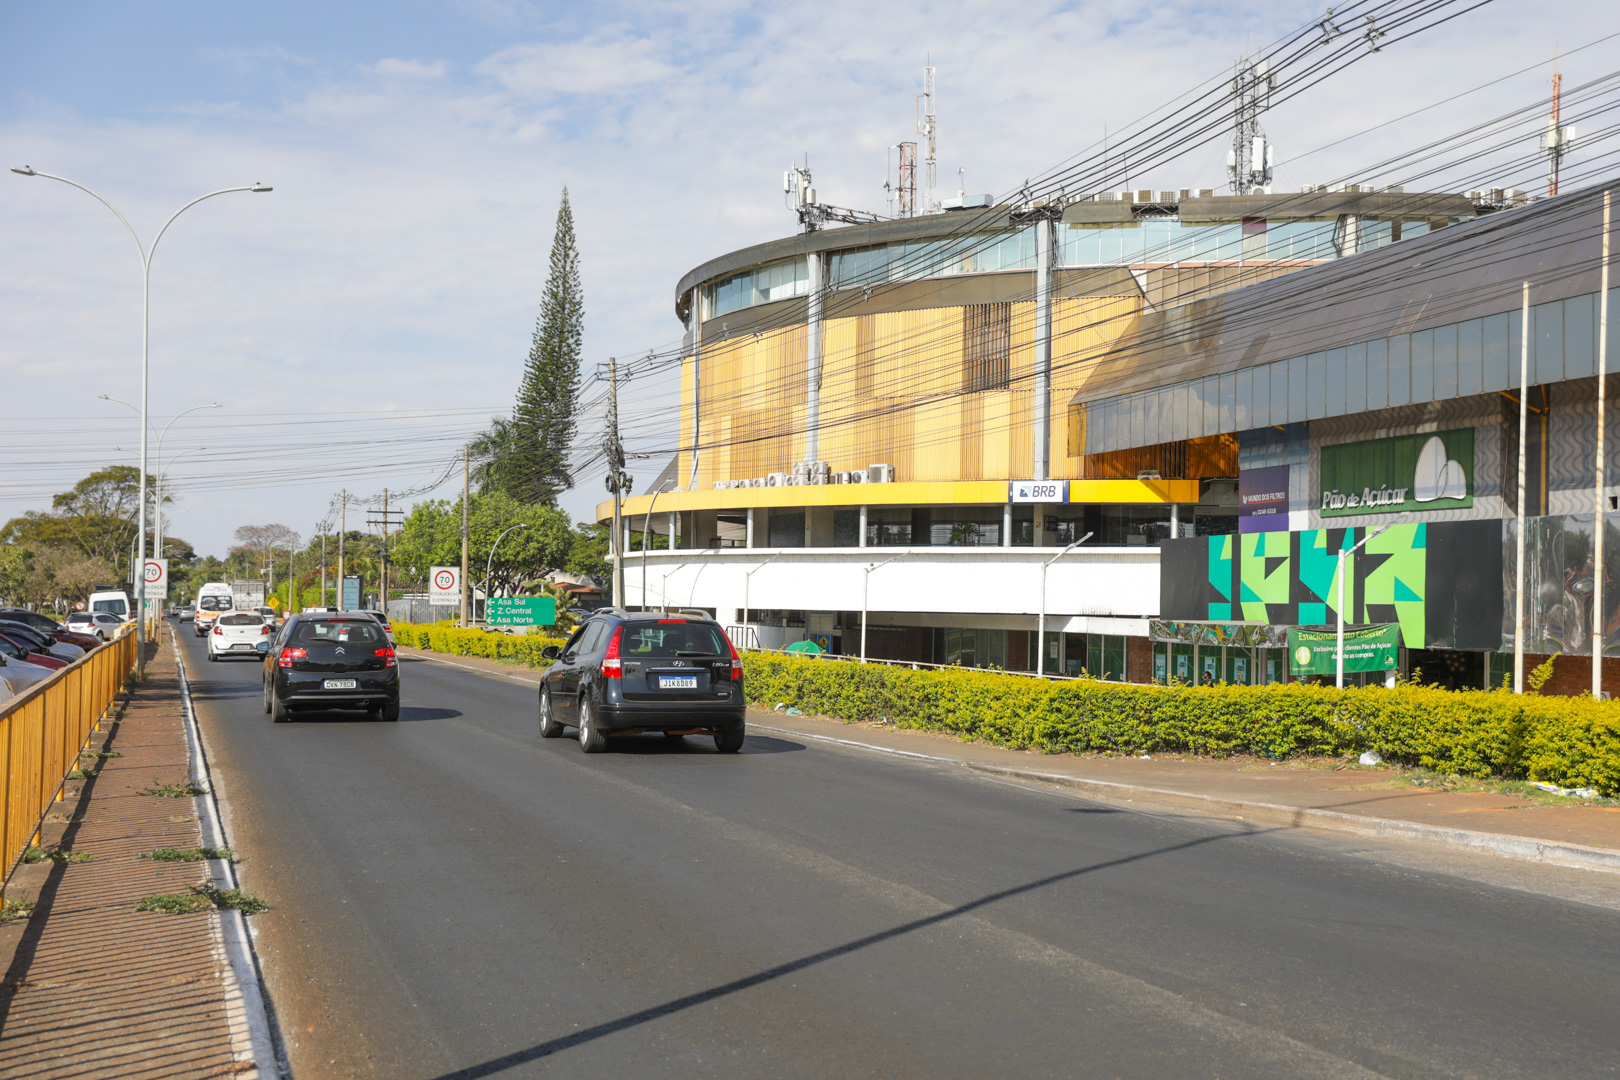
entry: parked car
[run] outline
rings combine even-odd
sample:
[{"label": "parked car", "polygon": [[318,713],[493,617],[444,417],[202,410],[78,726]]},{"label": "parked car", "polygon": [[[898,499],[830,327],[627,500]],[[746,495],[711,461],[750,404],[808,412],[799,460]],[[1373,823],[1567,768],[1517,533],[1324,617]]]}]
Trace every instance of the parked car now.
[{"label": "parked car", "polygon": [[39,633],[58,641],[80,646],[83,650],[93,649],[101,644],[101,638],[86,632],[81,632],[58,623],[53,619],[41,613],[18,608],[0,608],[0,619],[24,624]]},{"label": "parked car", "polygon": [[52,670],[44,666],[13,658],[0,652],[0,673],[10,686],[13,694],[22,692],[29,687],[50,677]]},{"label": "parked car", "polygon": [[25,641],[31,649],[70,661],[78,658],[87,650],[82,646],[72,643],[55,640],[52,636],[42,633],[25,623],[0,617],[0,633]]},{"label": "parked car", "polygon": [[13,659],[27,662],[51,670],[55,670],[68,666],[68,661],[41,651],[23,639],[21,635],[13,636],[0,631],[0,652]]},{"label": "parked car", "polygon": [[265,648],[263,685],[264,709],[276,723],[285,722],[295,710],[364,709],[386,721],[397,721],[400,708],[400,681],[395,652],[382,628],[370,616],[360,612],[334,614],[293,614]]},{"label": "parked car", "polygon": [[376,619],[383,628],[391,646],[395,643],[395,637],[391,621],[388,617],[385,612],[366,609],[362,609],[364,613],[369,615]]},{"label": "parked car", "polygon": [[108,589],[92,592],[89,597],[88,610],[109,612],[127,621],[134,619],[133,606],[128,594],[120,589]]},{"label": "parked car", "polygon": [[123,623],[118,617],[105,612],[86,612],[74,612],[68,616],[66,624],[69,630],[94,637],[101,641],[107,641],[116,635]]},{"label": "parked car", "polygon": [[258,658],[257,646],[262,641],[268,640],[273,631],[271,625],[256,612],[221,613],[205,641],[209,662],[218,661],[221,657],[232,655]]},{"label": "parked car", "polygon": [[579,626],[562,647],[550,646],[542,654],[554,662],[542,678],[539,690],[540,735],[551,739],[562,735],[566,726],[575,727],[582,749],[589,754],[605,749],[610,735],[659,730],[671,737],[702,733],[711,734],[720,753],[735,753],[744,744],[746,707],[742,663],[722,627],[706,614],[694,612],[672,616],[659,613],[631,613],[615,608],[602,608]]}]

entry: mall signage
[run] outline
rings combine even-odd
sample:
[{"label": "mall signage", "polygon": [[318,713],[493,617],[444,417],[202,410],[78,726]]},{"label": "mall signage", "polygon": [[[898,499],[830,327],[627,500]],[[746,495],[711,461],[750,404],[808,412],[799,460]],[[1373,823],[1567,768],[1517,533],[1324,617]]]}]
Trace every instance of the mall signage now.
[{"label": "mall signage", "polygon": [[1287,531],[1289,527],[1288,511],[1290,466],[1284,465],[1239,471],[1239,533]]},{"label": "mall signage", "polygon": [[1358,442],[1323,446],[1320,451],[1320,478],[1316,509],[1324,517],[1472,507],[1474,460],[1474,432],[1471,427],[1440,432],[1415,434]]}]

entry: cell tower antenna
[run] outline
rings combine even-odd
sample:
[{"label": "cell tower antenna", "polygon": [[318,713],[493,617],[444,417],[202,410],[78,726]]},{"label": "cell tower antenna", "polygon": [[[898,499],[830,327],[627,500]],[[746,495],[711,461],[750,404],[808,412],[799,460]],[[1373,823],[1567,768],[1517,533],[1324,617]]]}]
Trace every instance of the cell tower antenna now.
[{"label": "cell tower antenna", "polygon": [[898,153],[898,162],[896,191],[898,207],[896,216],[903,218],[913,217],[918,212],[917,199],[917,143],[912,141],[903,141],[896,146]]},{"label": "cell tower antenna", "polygon": [[1233,194],[1270,193],[1273,179],[1273,150],[1259,123],[1260,114],[1268,107],[1270,94],[1276,85],[1276,77],[1265,60],[1255,62],[1240,56],[1228,89],[1234,102],[1235,124],[1233,143],[1227,159],[1228,182]]},{"label": "cell tower antenna", "polygon": [[1557,69],[1557,57],[1555,52],[1554,72],[1552,78],[1551,106],[1547,133],[1541,138],[1542,148],[1546,153],[1549,161],[1548,196],[1557,196],[1561,163],[1575,137],[1575,129],[1571,126],[1561,126],[1561,74]]},{"label": "cell tower antenna", "polygon": [[917,134],[926,137],[927,154],[925,160],[924,194],[923,213],[937,213],[941,208],[938,196],[936,148],[937,121],[935,112],[934,81],[935,70],[929,56],[925,61],[924,92],[917,96]]}]

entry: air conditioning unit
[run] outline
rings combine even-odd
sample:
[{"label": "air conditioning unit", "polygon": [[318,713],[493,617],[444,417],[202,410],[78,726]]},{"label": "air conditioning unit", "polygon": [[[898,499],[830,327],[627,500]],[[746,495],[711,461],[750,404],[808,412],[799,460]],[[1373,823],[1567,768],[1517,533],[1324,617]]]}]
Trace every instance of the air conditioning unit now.
[{"label": "air conditioning unit", "polygon": [[792,483],[795,485],[804,485],[810,482],[811,463],[807,462],[796,462],[792,468]]},{"label": "air conditioning unit", "polygon": [[1092,197],[1094,201],[1105,202],[1117,201],[1115,192],[1110,191],[1106,192],[1101,192],[1096,194]]},{"label": "air conditioning unit", "polygon": [[868,474],[866,470],[853,470],[847,474],[849,478],[846,482],[854,484],[863,484],[869,482]]},{"label": "air conditioning unit", "polygon": [[823,485],[832,483],[830,463],[825,461],[811,463],[810,480],[812,484]]},{"label": "air conditioning unit", "polygon": [[1139,189],[1133,193],[1134,197],[1133,201],[1139,203],[1149,203],[1153,201],[1153,191],[1149,189]]},{"label": "air conditioning unit", "polygon": [[848,471],[840,471],[833,474],[832,483],[839,484],[847,484],[851,483],[851,473]]},{"label": "air conditioning unit", "polygon": [[1158,202],[1163,203],[1174,203],[1179,201],[1178,196],[1178,192],[1173,190],[1160,190],[1158,193]]},{"label": "air conditioning unit", "polygon": [[1209,198],[1214,196],[1214,189],[1210,188],[1205,188],[1203,189],[1197,189],[1195,193],[1195,197],[1200,198]]},{"label": "air conditioning unit", "polygon": [[895,472],[892,464],[872,464],[867,468],[868,482],[879,483],[889,483],[894,482]]}]

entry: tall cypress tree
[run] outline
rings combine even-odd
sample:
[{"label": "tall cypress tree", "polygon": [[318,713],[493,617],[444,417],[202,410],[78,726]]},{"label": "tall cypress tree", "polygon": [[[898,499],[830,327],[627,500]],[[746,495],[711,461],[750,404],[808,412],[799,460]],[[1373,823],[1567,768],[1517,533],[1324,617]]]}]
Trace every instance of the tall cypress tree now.
[{"label": "tall cypress tree", "polygon": [[558,494],[574,486],[568,459],[577,426],[576,407],[579,388],[583,316],[583,300],[579,274],[579,258],[567,188],[563,189],[550,256],[550,267],[531,346],[511,420],[509,451],[515,459],[500,463],[499,476],[510,493],[526,502],[553,504]]}]

